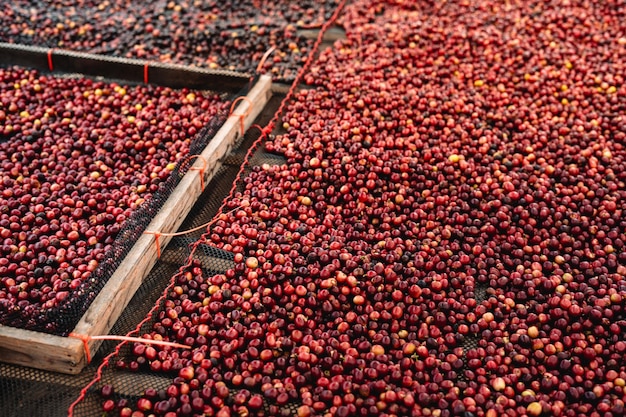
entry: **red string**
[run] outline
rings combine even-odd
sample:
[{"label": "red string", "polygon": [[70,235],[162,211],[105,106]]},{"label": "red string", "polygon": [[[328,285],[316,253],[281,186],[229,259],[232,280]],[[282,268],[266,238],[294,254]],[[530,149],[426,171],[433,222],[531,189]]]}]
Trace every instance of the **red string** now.
[{"label": "red string", "polygon": [[144,75],[144,83],[147,84],[149,83],[149,76],[148,78],[149,72],[149,65],[147,62],[144,66],[143,77]]},{"label": "red string", "polygon": [[155,242],[157,254],[158,259],[162,258],[161,257],[161,251],[160,240],[159,240],[161,235],[160,232],[154,232],[155,238]]},{"label": "red string", "polygon": [[[249,98],[245,96],[241,96],[236,98],[231,105],[230,112],[230,116],[238,116],[240,123],[240,133],[242,137],[245,132],[245,119],[249,114],[252,107],[252,104]],[[237,113],[233,113],[234,108],[237,103],[242,100],[245,100],[248,104],[247,110],[242,114]]]},{"label": "red string", "polygon": [[84,349],[87,363],[91,363],[91,354],[88,342],[89,342],[89,337],[86,335],[77,334],[72,332],[68,335],[71,337],[77,338],[81,340],[83,344]]},{"label": "red string", "polygon": [[269,136],[271,133],[273,129],[273,127],[269,125],[267,125],[267,126],[261,129],[262,136],[265,137]]},{"label": "red string", "polygon": [[275,47],[273,46],[267,50],[262,57],[256,69],[257,74],[258,73],[262,70],[266,60],[275,49]]},{"label": "red string", "polygon": [[51,48],[47,53],[47,58],[49,70],[52,72],[54,68],[53,64],[52,55],[53,51]]}]

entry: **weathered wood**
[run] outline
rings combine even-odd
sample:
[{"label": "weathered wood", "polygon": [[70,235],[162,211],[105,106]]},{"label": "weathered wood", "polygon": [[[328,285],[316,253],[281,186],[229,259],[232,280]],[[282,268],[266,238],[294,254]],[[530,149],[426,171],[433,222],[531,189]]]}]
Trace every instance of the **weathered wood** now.
[{"label": "weathered wood", "polygon": [[203,88],[209,85],[215,91],[236,93],[246,85],[250,78],[249,74],[225,70],[214,70],[189,66],[94,54],[61,49],[53,49],[35,46],[0,42],[0,64],[18,65],[28,67],[36,68],[40,70],[64,73],[75,73],[85,76],[99,77],[105,75],[107,79],[128,81],[134,83],[149,83],[176,88]]},{"label": "weathered wood", "polygon": [[86,365],[84,349],[82,341],[76,338],[62,337],[0,325],[0,361],[58,372],[76,374]]},{"label": "weathered wood", "polygon": [[[323,36],[322,41],[326,43],[332,43],[340,39],[346,39],[346,34],[344,29],[338,26],[334,26],[325,31]],[[308,39],[316,40],[319,35],[319,29],[298,29],[298,34]]]},{"label": "weathered wood", "polygon": [[[160,211],[146,228],[146,232],[174,233],[183,222],[185,218],[202,192],[202,184],[207,184],[221,166],[221,161],[230,151],[241,136],[241,117],[245,128],[249,127],[261,111],[271,96],[271,76],[261,76],[244,100],[240,100],[232,114],[212,139],[202,153],[185,175],[164,204]],[[73,331],[74,334],[91,336],[107,334],[157,261],[156,238],[155,233],[143,233],[86,312]],[[58,372],[73,374],[79,373],[86,364],[86,359],[82,340],[72,337],[62,337],[7,327],[0,325],[0,361],[28,366]],[[93,356],[101,344],[102,340],[90,340],[89,349]],[[165,248],[172,236],[162,235],[159,239],[160,248]]]}]

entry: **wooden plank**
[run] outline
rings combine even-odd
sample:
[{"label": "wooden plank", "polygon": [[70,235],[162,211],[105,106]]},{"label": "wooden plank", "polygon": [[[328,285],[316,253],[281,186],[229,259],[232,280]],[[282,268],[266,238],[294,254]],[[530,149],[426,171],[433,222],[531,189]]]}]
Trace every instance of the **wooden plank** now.
[{"label": "wooden plank", "polygon": [[[215,91],[236,93],[242,89],[250,79],[251,75],[227,70],[217,70],[174,64],[86,53],[60,49],[53,49],[27,45],[0,42],[0,64],[7,65],[16,65],[34,68],[44,71],[67,73],[77,73],[82,76],[103,77],[112,80],[122,80],[134,83],[148,83],[177,88],[186,87],[196,89],[204,88],[208,85],[213,86]],[[52,71],[49,64],[52,63]]]},{"label": "wooden plank", "polygon": [[[178,229],[202,192],[201,184],[207,184],[221,166],[221,161],[230,151],[241,135],[240,115],[242,115],[245,128],[249,127],[261,111],[271,96],[271,77],[262,75],[248,94],[246,100],[240,100],[232,114],[212,139],[188,172],[184,176],[146,230],[151,232],[172,233]],[[74,329],[73,333],[90,336],[107,334],[147,275],[157,261],[156,240],[155,234],[145,233],[138,240]],[[0,361],[12,363],[58,372],[73,374],[79,373],[86,364],[85,354],[81,340],[70,337],[62,337],[7,327],[0,325]],[[90,340],[89,349],[93,356],[101,344],[101,340]],[[172,238],[168,236],[160,236],[159,243],[163,249]]]},{"label": "wooden plank", "polygon": [[61,337],[33,331],[9,327],[0,325],[0,360],[6,362],[29,367],[34,367],[59,372],[76,374],[86,365],[84,349],[82,341],[74,338]]},{"label": "wooden plank", "polygon": [[[345,31],[342,27],[337,26],[333,26],[326,31],[323,36],[322,41],[327,44],[331,44],[338,40],[347,38]],[[300,35],[308,39],[315,40],[319,37],[319,29],[300,29],[296,32]]]}]

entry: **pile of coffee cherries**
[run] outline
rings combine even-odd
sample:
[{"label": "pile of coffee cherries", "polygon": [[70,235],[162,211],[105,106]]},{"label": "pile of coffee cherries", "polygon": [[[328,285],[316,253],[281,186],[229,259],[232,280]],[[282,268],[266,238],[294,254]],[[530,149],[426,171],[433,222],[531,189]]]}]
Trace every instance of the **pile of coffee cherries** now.
[{"label": "pile of coffee cherries", "polygon": [[626,6],[623,2],[568,0],[539,2],[479,0],[421,1],[355,0],[342,17],[348,37],[323,53],[304,78],[308,86],[289,103],[281,122],[286,132],[267,141],[266,150],[284,155],[286,164],[256,166],[205,237],[206,243],[234,253],[236,266],[221,274],[209,274],[197,264],[175,277],[166,302],[145,338],[174,341],[192,346],[186,350],[134,344],[129,362],[121,359],[117,366],[171,375],[173,383],[163,390],[148,389],[138,401],[119,400],[106,385],[105,410],[120,415],[413,416],[623,416],[626,397],[626,219],[624,211],[626,198],[626,84]]},{"label": "pile of coffee cherries", "polygon": [[263,60],[264,54],[271,48],[276,48],[260,70],[270,73],[277,80],[291,80],[305,61],[313,41],[302,35],[298,30],[319,27],[330,17],[337,6],[337,0],[291,2],[285,0],[263,1],[168,1],[162,0],[140,1],[113,0],[101,1],[86,1],[76,4],[56,0],[52,1],[17,1],[4,4],[0,10],[0,41],[132,58],[254,73]]}]

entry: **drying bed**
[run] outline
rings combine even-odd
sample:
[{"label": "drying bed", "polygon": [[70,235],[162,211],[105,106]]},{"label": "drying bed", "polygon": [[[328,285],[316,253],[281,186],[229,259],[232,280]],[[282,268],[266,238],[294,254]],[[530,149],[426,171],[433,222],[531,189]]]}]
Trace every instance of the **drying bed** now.
[{"label": "drying bed", "polygon": [[[3,45],[2,96],[0,144],[3,150],[2,288],[1,341],[4,361],[72,373],[79,371],[86,362],[82,341],[63,337],[80,327],[82,337],[108,331],[156,257],[156,244],[166,245],[170,237],[141,236],[151,224],[154,232],[174,232],[201,191],[199,185],[210,179],[225,154],[267,99],[268,79],[263,82],[262,93],[235,106],[233,99],[246,92],[257,80],[235,73],[188,69],[177,66],[67,52],[55,54],[56,74],[6,65],[12,61],[52,66],[51,55],[39,48]],[[120,274],[122,269],[128,276],[123,284],[118,277],[107,291],[115,293],[123,289],[126,294],[112,296],[95,304],[91,318],[82,316],[110,278]],[[133,266],[123,268],[122,260],[134,250],[141,259],[132,259]],[[90,77],[77,73],[57,72],[61,69],[87,69]],[[167,81],[178,88],[152,84],[168,74]],[[182,184],[189,188],[178,192],[173,203],[168,206],[168,199]],[[96,75],[108,71],[116,75],[115,82]],[[137,83],[132,77],[143,73],[145,84]],[[180,87],[181,79],[190,84],[204,89]],[[99,343],[89,342],[94,352]],[[162,210],[168,211],[158,222]]]},{"label": "drying bed", "polygon": [[254,74],[266,51],[274,50],[261,67],[276,79],[291,80],[306,58],[313,41],[299,31],[317,28],[331,15],[337,5],[337,0],[295,2],[282,0],[268,1],[167,1],[163,0],[133,1],[112,0],[103,2],[87,1],[78,5],[60,1],[45,2],[17,1],[4,4],[0,14],[0,41],[52,48],[58,48],[104,55],[180,64],[215,69],[228,69],[250,74]]},{"label": "drying bed", "polygon": [[[286,133],[270,137],[264,149],[284,156],[285,163],[255,165],[196,247],[210,246],[232,253],[234,266],[222,272],[206,270],[196,257],[177,274],[154,316],[139,330],[145,339],[178,341],[192,349],[163,348],[145,343],[130,344],[104,368],[91,392],[109,415],[227,415],[231,413],[262,415],[611,416],[623,415],[626,396],[626,281],[626,225],[623,215],[626,181],[623,114],[626,107],[624,5],[618,2],[412,2],[353,1],[343,16],[347,38],[322,54],[304,78],[309,86],[289,102],[282,120]],[[142,396],[116,389],[116,376],[137,371],[146,377]]]},{"label": "drying bed", "polygon": [[57,333],[68,332],[57,327],[59,323],[47,320],[43,328],[41,320],[73,298],[75,292],[89,292],[90,275],[105,258],[125,221],[168,178],[178,162],[188,156],[190,142],[204,126],[220,112],[226,112],[229,104],[216,94],[146,85],[130,86],[82,78],[66,78],[15,67],[0,70],[1,110],[0,154],[2,159],[2,227],[0,234],[3,238],[1,308],[2,324]]},{"label": "drying bed", "polygon": [[63,49],[53,49],[29,45],[16,44],[0,42],[0,63],[4,66],[13,65],[66,74],[75,74],[86,77],[105,77],[109,80],[124,81],[131,84],[153,84],[166,87],[196,89],[205,89],[209,86],[219,92],[237,94],[248,84],[252,77],[248,75],[232,71],[204,69],[177,64],[171,64],[135,59],[106,56]]}]

